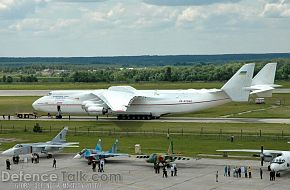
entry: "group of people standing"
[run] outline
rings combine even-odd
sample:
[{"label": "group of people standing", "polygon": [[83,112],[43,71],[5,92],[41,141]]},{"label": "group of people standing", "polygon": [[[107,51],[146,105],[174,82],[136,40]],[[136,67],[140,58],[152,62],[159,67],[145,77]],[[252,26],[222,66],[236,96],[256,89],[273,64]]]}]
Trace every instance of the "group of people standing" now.
[{"label": "group of people standing", "polygon": [[[247,178],[252,178],[252,170],[251,166],[245,167],[247,166],[244,166],[240,167],[235,167],[232,169],[233,173],[233,177],[241,178],[243,172],[246,179]],[[224,169],[224,176],[226,176],[230,177],[231,175],[231,166],[225,166]],[[275,171],[270,171],[270,181],[275,181],[275,177],[276,175]],[[263,179],[263,171],[261,167],[259,170],[260,175],[260,179]],[[216,177],[216,181],[218,181],[218,172],[217,170]]]},{"label": "group of people standing", "polygon": [[[98,172],[104,172],[104,167],[105,163],[104,159],[100,159],[98,163]],[[96,168],[97,162],[98,161],[94,160],[92,162],[92,168],[93,172],[96,172]]]},{"label": "group of people standing", "polygon": [[275,181],[275,174],[276,176],[275,171],[271,170],[270,173],[270,181]]},{"label": "group of people standing", "polygon": [[[252,170],[251,166],[245,166],[237,167],[237,166],[232,169],[233,175],[233,177],[241,178],[242,176],[243,173],[245,177],[246,178],[252,178]],[[230,177],[231,175],[231,166],[225,166],[224,171],[224,176],[226,176]]]},{"label": "group of people standing", "polygon": [[[175,163],[173,163],[170,167],[171,174],[172,178],[173,176],[177,176],[177,167]],[[154,166],[155,173],[158,174],[160,173],[160,169],[161,167],[159,163],[155,163]],[[162,176],[166,178],[168,177],[167,169],[167,165],[163,165],[162,168],[163,166],[162,172],[163,170],[163,174]]]}]

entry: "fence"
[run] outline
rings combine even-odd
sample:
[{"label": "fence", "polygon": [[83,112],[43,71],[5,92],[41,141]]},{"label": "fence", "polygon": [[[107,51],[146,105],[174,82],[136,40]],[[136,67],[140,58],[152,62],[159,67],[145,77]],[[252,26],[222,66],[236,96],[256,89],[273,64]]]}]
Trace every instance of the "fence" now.
[{"label": "fence", "polygon": [[[274,132],[265,132],[261,129],[257,131],[249,131],[242,129],[233,131],[222,129],[208,130],[202,127],[198,130],[186,131],[182,128],[173,130],[168,129],[166,130],[161,130],[154,128],[146,130],[140,130],[132,131],[128,128],[108,128],[99,128],[95,129],[92,127],[85,128],[83,127],[70,127],[69,133],[76,136],[80,135],[93,136],[139,136],[198,136],[205,139],[209,138],[210,139],[230,140],[233,136],[234,140],[238,140],[242,141],[245,140],[247,141],[252,140],[256,141],[271,140],[285,140],[290,139],[290,132],[282,130]],[[24,125],[23,127],[16,127],[13,125],[6,125],[0,124],[0,134],[19,133],[30,133],[34,134],[33,130],[33,126],[28,126]],[[41,133],[51,133],[55,134],[60,131],[61,128],[57,128],[53,126],[48,126],[40,128],[42,129]]]}]

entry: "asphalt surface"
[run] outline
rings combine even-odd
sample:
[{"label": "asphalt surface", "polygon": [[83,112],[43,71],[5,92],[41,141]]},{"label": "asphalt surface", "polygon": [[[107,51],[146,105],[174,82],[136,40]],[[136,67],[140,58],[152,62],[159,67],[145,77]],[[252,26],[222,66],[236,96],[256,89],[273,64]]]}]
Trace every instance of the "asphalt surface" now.
[{"label": "asphalt surface", "polygon": [[[290,183],[288,172],[281,173],[281,177],[276,179],[276,181],[269,181],[269,174],[266,170],[266,163],[263,169],[263,179],[260,179],[259,170],[259,161],[245,160],[203,159],[177,162],[178,174],[174,177],[170,177],[170,170],[168,169],[169,177],[164,179],[162,176],[162,169],[160,174],[155,174],[153,168],[152,164],[145,163],[143,159],[129,158],[118,158],[108,159],[105,165],[105,173],[93,172],[91,166],[87,165],[85,160],[72,159],[73,155],[62,155],[56,155],[57,165],[56,169],[52,167],[52,159],[41,158],[39,164],[32,164],[30,160],[26,163],[13,164],[10,171],[6,171],[5,164],[6,157],[0,157],[1,176],[0,185],[0,189],[10,190],[11,189],[39,189],[51,189],[55,190],[60,189],[106,189],[111,190],[118,189],[125,190],[132,189],[141,190],[170,189],[174,190],[178,189],[189,190],[210,190],[214,189],[221,190],[228,190],[232,189],[239,190],[255,190],[259,189],[272,190],[289,189]],[[224,177],[224,165],[230,165],[231,168],[243,166],[252,166],[252,179],[245,178],[243,174],[241,178],[232,177],[232,172],[230,177]],[[46,181],[36,178],[28,180],[16,178],[21,173],[26,176],[38,175],[43,176],[54,176],[53,180],[50,179]],[[218,170],[218,182],[216,182],[216,173]],[[14,183],[11,175],[14,174]]]}]

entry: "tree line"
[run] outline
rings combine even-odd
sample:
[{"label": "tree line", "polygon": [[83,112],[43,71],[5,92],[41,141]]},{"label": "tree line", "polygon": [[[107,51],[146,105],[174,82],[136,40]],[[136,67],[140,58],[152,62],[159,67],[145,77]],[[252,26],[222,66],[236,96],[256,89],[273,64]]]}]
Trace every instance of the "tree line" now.
[{"label": "tree line", "polygon": [[[172,82],[183,81],[189,82],[194,81],[224,81],[229,79],[243,64],[239,63],[240,64],[234,64],[212,65],[214,64],[206,65],[197,65],[189,67],[174,67],[166,66],[168,67],[150,68],[128,69],[104,69],[92,71],[78,71],[74,72],[71,76],[71,81],[76,82],[107,82],[114,81],[118,82],[123,81],[128,82],[151,81],[149,82],[164,81],[168,81]],[[278,68],[277,67],[276,78],[278,80],[287,80],[290,74],[290,64],[280,64]],[[264,65],[260,64],[256,66],[255,73],[257,73]]]},{"label": "tree line", "polygon": [[[155,82],[161,81],[180,82],[184,81],[188,82],[195,81],[224,81],[229,79],[244,63],[230,63],[228,64],[198,64],[191,66],[170,66],[160,67],[138,68],[114,68],[110,67],[104,68],[98,68],[87,70],[84,69],[75,71],[71,70],[67,71],[67,70],[59,74],[59,82],[138,82],[142,81]],[[29,74],[27,75],[17,75],[13,76],[9,75],[3,75],[2,82],[6,83],[17,82],[36,82],[40,81],[36,74]],[[290,73],[290,60],[278,63],[276,74],[276,80],[288,80]],[[261,64],[256,64],[255,73],[257,73],[266,63],[259,63]]]}]

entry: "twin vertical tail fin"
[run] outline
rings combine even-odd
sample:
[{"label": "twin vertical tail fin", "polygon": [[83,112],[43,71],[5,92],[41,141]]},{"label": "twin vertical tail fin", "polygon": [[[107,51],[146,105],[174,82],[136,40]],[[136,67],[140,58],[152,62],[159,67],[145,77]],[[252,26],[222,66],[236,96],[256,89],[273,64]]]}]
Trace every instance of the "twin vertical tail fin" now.
[{"label": "twin vertical tail fin", "polygon": [[60,132],[59,133],[59,134],[53,138],[51,142],[63,143],[66,142],[66,136],[68,129],[68,127],[66,127]]},{"label": "twin vertical tail fin", "polygon": [[272,85],[274,84],[276,69],[277,63],[268,63],[259,71],[253,79],[252,82],[252,86],[257,85]]},{"label": "twin vertical tail fin", "polygon": [[118,143],[118,139],[116,139],[116,140],[112,146],[111,150],[109,150],[109,153],[117,153],[118,149],[118,145],[117,147]]},{"label": "twin vertical tail fin", "polygon": [[97,144],[95,148],[95,149],[97,152],[101,152],[102,151],[101,140],[102,139],[99,139]]},{"label": "twin vertical tail fin", "polygon": [[252,83],[252,79],[254,71],[255,64],[254,63],[250,63],[242,66],[233,76],[222,88],[223,91],[230,97],[232,101],[242,102],[244,101],[248,101],[250,93],[250,90],[248,89],[251,85]]},{"label": "twin vertical tail fin", "polygon": [[278,87],[281,85],[276,85],[274,84],[275,76],[276,71],[277,63],[268,63],[261,69],[253,79],[252,81],[251,88],[252,91],[251,94],[257,94],[258,97],[272,97],[272,93],[274,89],[274,87]]},{"label": "twin vertical tail fin", "polygon": [[173,153],[173,141],[170,141],[170,142],[167,152],[168,155],[172,155]]}]

